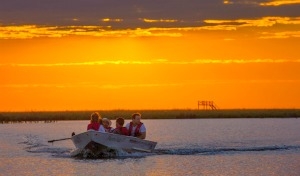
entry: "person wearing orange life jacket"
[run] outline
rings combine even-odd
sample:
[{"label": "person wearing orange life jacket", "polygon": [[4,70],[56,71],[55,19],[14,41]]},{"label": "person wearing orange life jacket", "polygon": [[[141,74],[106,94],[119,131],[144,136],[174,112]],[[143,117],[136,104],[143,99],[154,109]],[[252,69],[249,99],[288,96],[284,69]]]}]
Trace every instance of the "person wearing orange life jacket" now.
[{"label": "person wearing orange life jacket", "polygon": [[129,135],[129,136],[133,136],[141,139],[145,139],[146,137],[146,129],[145,125],[141,122],[141,114],[139,113],[134,113],[132,116],[132,121],[130,123],[126,124],[126,128],[128,129]]},{"label": "person wearing orange life jacket", "polygon": [[121,117],[120,117],[116,119],[116,127],[113,131],[113,133],[117,134],[124,135],[128,136],[129,135],[128,131],[126,127],[123,127],[125,120]]},{"label": "person wearing orange life jacket", "polygon": [[87,130],[92,130],[101,132],[105,132],[105,130],[102,124],[102,118],[98,112],[95,112],[91,114],[91,118],[90,123],[89,125],[88,123]]}]

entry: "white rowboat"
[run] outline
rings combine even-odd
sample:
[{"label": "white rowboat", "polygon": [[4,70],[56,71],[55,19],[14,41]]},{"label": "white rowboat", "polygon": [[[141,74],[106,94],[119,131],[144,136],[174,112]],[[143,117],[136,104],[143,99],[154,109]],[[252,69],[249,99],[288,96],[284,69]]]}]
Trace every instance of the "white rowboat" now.
[{"label": "white rowboat", "polygon": [[103,153],[114,151],[122,151],[129,152],[129,153],[137,151],[142,152],[152,152],[154,149],[157,143],[152,141],[140,139],[135,137],[116,134],[110,133],[104,133],[96,131],[91,130],[86,132],[85,132],[72,136],[71,139],[73,142],[76,148],[77,149],[70,154],[73,156],[77,156],[77,155],[86,153],[87,151],[92,155],[97,157],[103,155]]}]

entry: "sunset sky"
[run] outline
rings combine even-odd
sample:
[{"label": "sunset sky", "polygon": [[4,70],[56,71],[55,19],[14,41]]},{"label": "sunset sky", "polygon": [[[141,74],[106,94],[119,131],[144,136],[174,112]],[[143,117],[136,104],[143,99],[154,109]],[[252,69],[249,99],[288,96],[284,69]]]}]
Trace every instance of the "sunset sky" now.
[{"label": "sunset sky", "polygon": [[0,111],[97,110],[124,109],[196,109],[198,100],[214,101],[219,109],[290,108],[300,108],[300,0],[148,0],[5,0],[0,0]]}]

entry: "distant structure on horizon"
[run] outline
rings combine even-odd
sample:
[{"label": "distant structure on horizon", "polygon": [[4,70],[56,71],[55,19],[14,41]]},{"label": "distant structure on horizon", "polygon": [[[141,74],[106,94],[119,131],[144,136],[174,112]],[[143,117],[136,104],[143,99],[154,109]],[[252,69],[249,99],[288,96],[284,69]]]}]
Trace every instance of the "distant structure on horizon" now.
[{"label": "distant structure on horizon", "polygon": [[198,109],[199,111],[201,106],[202,106],[204,110],[217,110],[217,108],[216,104],[212,101],[198,101]]}]

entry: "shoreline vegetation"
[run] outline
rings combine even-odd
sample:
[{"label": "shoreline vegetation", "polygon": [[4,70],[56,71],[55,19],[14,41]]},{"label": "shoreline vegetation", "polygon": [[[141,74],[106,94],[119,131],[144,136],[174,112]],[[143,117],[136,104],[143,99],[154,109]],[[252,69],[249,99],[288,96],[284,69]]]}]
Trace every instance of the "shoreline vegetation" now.
[{"label": "shoreline vegetation", "polygon": [[122,117],[126,119],[130,119],[132,114],[136,112],[140,112],[143,119],[201,119],[236,118],[296,118],[300,117],[300,109],[241,109],[219,110],[199,110],[195,109],[193,110],[105,110],[83,111],[41,111],[19,112],[0,112],[0,123],[10,123],[45,122],[45,123],[50,122],[70,120],[89,120],[91,112],[99,112],[103,118],[108,118],[114,120],[118,117]]}]

